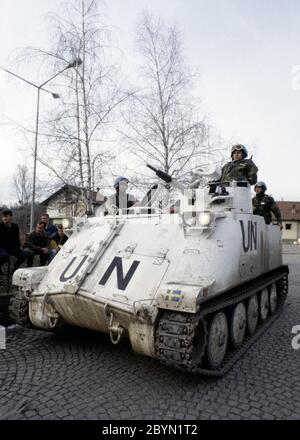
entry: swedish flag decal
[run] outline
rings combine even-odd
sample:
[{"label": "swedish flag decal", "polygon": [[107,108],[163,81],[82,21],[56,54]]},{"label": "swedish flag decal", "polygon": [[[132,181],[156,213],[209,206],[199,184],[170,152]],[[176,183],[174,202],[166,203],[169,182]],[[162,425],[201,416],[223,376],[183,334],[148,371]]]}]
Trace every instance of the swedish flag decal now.
[{"label": "swedish flag decal", "polygon": [[166,301],[176,302],[180,302],[182,298],[182,291],[180,290],[172,290],[168,289],[165,295],[163,295],[163,299]]}]

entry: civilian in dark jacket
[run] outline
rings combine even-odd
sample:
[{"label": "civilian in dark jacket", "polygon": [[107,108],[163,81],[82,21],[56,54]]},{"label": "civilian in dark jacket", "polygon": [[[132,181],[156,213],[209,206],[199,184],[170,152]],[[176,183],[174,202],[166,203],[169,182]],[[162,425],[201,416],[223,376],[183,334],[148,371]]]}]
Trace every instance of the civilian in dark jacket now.
[{"label": "civilian in dark jacket", "polygon": [[12,222],[13,215],[11,210],[4,210],[2,213],[2,223],[0,223],[0,269],[7,259],[11,255],[17,258],[13,268],[13,273],[24,262],[26,258],[30,255],[28,251],[21,249],[20,242],[20,236],[19,229],[18,225]]},{"label": "civilian in dark jacket", "polygon": [[56,253],[54,249],[49,248],[50,244],[50,240],[49,236],[45,233],[45,223],[40,221],[37,225],[35,230],[30,233],[28,240],[28,246],[32,254],[27,258],[28,266],[32,268],[34,255],[40,255],[40,265],[43,266],[52,260]]},{"label": "civilian in dark jacket", "polygon": [[45,232],[49,237],[51,241],[57,233],[58,231],[56,226],[50,223],[50,219],[48,214],[46,213],[41,215],[41,221],[45,223]]},{"label": "civilian in dark jacket", "polygon": [[58,225],[58,230],[57,234],[53,237],[53,239],[56,243],[58,250],[63,246],[68,239],[68,237],[64,232],[63,226],[62,225]]}]

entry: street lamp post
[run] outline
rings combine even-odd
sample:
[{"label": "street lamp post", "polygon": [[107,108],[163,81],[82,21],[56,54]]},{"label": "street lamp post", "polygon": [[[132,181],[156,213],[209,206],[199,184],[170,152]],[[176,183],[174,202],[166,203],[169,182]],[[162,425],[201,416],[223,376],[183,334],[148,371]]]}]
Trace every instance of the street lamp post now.
[{"label": "street lamp post", "polygon": [[40,96],[40,91],[42,90],[46,92],[51,94],[55,100],[61,97],[57,94],[52,92],[44,88],[44,86],[56,77],[61,74],[66,70],[70,68],[74,68],[79,66],[82,64],[82,60],[80,58],[76,58],[71,62],[63,69],[58,72],[46,81],[40,85],[37,85],[26,79],[12,72],[7,69],[0,66],[0,69],[18,78],[37,89],[37,96],[36,119],[35,139],[34,152],[34,162],[33,173],[32,196],[31,206],[30,223],[30,230],[32,230],[34,225],[35,199],[36,187],[36,178],[37,158],[38,140],[39,118]]}]

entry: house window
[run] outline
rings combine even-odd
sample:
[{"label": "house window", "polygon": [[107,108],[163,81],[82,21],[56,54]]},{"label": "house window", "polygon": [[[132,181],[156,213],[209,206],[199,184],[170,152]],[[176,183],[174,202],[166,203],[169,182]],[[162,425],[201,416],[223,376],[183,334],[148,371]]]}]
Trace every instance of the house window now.
[{"label": "house window", "polygon": [[292,224],[286,223],[285,226],[286,231],[287,230],[291,230],[292,228]]}]

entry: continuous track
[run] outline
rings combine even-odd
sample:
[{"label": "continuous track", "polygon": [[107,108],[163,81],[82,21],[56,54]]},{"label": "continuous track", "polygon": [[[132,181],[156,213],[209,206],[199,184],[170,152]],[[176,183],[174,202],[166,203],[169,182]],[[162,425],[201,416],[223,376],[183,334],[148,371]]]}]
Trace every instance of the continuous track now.
[{"label": "continuous track", "polygon": [[[276,320],[279,315],[288,292],[288,266],[281,266],[281,267],[229,291],[202,304],[198,313],[194,314],[178,312],[163,311],[157,325],[155,340],[156,357],[164,364],[187,371],[198,374],[218,377],[224,375],[233,365],[249,348],[268,327]],[[230,309],[233,305],[245,300],[254,294],[260,292],[264,287],[269,287],[272,283],[276,283],[278,296],[277,303],[277,307],[274,315],[269,315],[266,321],[258,325],[256,331],[253,335],[246,335],[242,345],[235,349],[228,346],[227,351],[222,364],[218,369],[212,369],[208,367],[205,356],[207,339],[207,330],[209,322],[216,312],[223,311],[228,317]]]},{"label": "continuous track", "polygon": [[20,289],[16,288],[10,300],[9,310],[9,314],[11,319],[14,323],[18,324],[23,327],[29,328],[33,327],[30,320],[29,315],[29,308],[28,299],[25,298],[24,293]]}]

